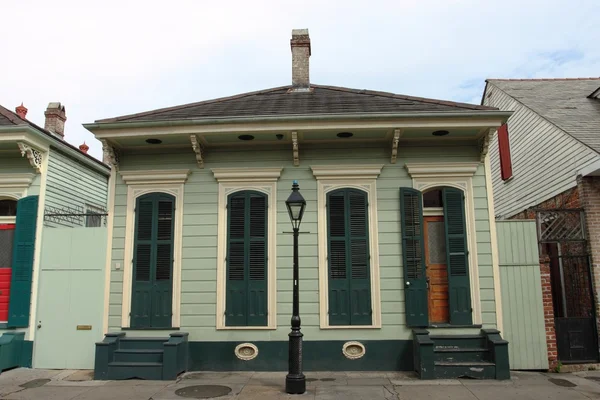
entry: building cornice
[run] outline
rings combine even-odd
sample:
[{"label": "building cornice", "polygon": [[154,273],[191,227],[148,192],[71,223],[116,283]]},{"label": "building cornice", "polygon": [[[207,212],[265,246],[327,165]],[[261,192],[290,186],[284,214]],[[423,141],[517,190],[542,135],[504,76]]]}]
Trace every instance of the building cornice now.
[{"label": "building cornice", "polygon": [[359,165],[353,164],[351,165],[339,165],[317,166],[311,166],[314,175],[317,180],[330,179],[376,179],[379,175],[384,165],[382,164],[373,164]]},{"label": "building cornice", "polygon": [[124,182],[129,185],[158,184],[182,184],[186,182],[190,173],[190,169],[180,169],[176,170],[148,170],[126,171],[119,171],[120,174]]},{"label": "building cornice", "polygon": [[215,168],[211,169],[217,182],[258,182],[277,181],[281,174],[283,167],[276,167],[274,168]]}]

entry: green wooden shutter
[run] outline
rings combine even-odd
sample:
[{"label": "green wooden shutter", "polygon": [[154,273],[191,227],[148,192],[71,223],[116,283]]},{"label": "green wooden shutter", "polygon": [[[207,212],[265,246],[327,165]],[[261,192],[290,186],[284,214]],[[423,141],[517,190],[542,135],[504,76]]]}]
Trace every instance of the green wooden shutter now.
[{"label": "green wooden shutter", "polygon": [[368,198],[365,192],[352,189],[341,189],[329,193],[327,201],[328,221],[328,255],[329,289],[329,325],[370,325],[372,320],[368,219]]},{"label": "green wooden shutter", "polygon": [[267,226],[268,197],[262,193],[250,191],[245,191],[232,194],[228,199],[228,232],[226,298],[226,326],[266,326],[268,313],[267,274]]},{"label": "green wooden shutter", "polygon": [[173,196],[161,193],[151,193],[138,198],[136,202],[136,216],[134,246],[132,295],[131,316],[131,327],[137,328],[160,327],[171,328],[172,314],[172,281],[174,230],[174,208],[175,200]]},{"label": "green wooden shutter", "polygon": [[32,279],[37,221],[38,200],[38,196],[28,196],[17,201],[17,210],[13,249],[12,264],[11,290],[9,302],[9,306],[8,327],[27,327],[29,323]]},{"label": "green wooden shutter", "polygon": [[468,265],[468,257],[466,227],[464,197],[462,190],[451,188],[443,188],[444,217],[446,234],[447,259],[449,282],[449,293],[450,323],[454,325],[468,325],[472,324],[472,311],[470,293],[470,287]]},{"label": "green wooden shutter", "polygon": [[422,195],[420,191],[410,188],[400,188],[401,229],[402,233],[402,247],[404,271],[405,314],[407,326],[420,327],[428,325],[428,303],[424,243],[422,201]]}]

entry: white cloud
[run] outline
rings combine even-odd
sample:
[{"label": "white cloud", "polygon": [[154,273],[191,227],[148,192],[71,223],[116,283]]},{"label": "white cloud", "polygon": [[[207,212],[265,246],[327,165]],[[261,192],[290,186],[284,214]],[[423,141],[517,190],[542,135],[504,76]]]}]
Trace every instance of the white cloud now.
[{"label": "white cloud", "polygon": [[299,2],[265,1],[108,1],[96,2],[39,0],[23,2],[4,2],[0,11],[3,15],[0,35],[4,39],[0,75],[0,103],[12,109],[23,101],[28,108],[31,120],[43,126],[43,111],[49,101],[61,101],[67,109],[66,139],[73,144],[88,143],[94,156],[101,157],[101,146],[80,124],[97,119],[287,84],[290,80],[290,32],[292,28],[309,28],[312,41],[311,80],[316,83],[382,90],[412,95],[463,101],[479,102],[485,77],[532,77],[599,76],[600,66],[599,34],[593,25],[600,6],[596,0],[569,1],[559,0],[527,0],[481,1],[477,0],[385,1],[307,1]]}]

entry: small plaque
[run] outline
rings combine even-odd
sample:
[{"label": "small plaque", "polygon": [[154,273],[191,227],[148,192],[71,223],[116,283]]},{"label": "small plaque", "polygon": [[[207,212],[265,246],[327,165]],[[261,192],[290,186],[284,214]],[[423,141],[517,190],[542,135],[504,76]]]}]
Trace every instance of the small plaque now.
[{"label": "small plaque", "polygon": [[77,330],[91,330],[92,328],[92,326],[90,325],[77,325]]}]

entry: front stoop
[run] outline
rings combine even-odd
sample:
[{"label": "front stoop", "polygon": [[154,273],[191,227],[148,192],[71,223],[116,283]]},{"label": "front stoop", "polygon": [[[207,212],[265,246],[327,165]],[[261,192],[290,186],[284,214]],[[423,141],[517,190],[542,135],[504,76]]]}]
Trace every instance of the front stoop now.
[{"label": "front stoop", "polygon": [[127,337],[123,331],[116,333],[108,333],[102,342],[96,343],[96,353],[94,373],[94,380],[122,380],[134,378],[152,380],[174,380],[181,373],[186,371],[188,367],[189,352],[188,333],[182,332],[171,333],[169,338],[157,337]]},{"label": "front stoop", "polygon": [[501,380],[510,379],[510,375],[508,359],[508,342],[502,339],[499,331],[492,329],[482,329],[479,335],[430,335],[428,330],[423,329],[413,330],[414,362],[415,370],[421,379],[448,379],[465,377],[480,379],[494,379]]}]

